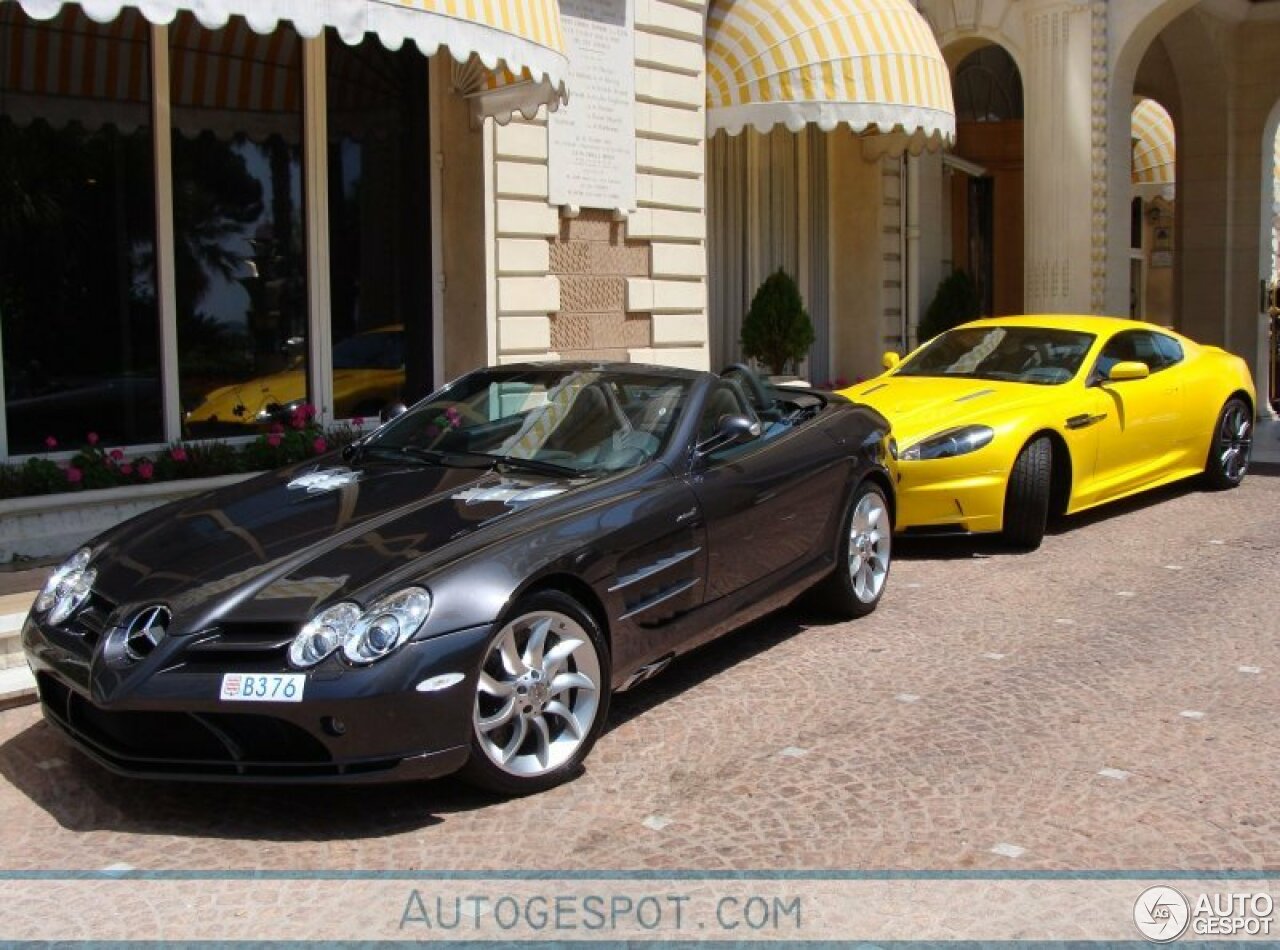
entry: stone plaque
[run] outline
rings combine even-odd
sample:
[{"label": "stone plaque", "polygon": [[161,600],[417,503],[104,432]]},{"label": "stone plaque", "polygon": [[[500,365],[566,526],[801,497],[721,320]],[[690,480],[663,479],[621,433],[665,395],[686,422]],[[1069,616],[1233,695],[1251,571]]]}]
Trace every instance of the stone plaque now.
[{"label": "stone plaque", "polygon": [[549,116],[549,198],[551,204],[628,211],[634,209],[636,184],[633,0],[559,0],[566,45],[570,63],[569,82],[570,102]]}]

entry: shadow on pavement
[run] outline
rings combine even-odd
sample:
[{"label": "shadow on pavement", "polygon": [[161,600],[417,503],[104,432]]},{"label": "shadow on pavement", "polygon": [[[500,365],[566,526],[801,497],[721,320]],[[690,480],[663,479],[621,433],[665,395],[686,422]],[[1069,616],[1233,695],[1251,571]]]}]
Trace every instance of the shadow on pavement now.
[{"label": "shadow on pavement", "polygon": [[452,780],[413,784],[321,787],[214,784],[134,780],[112,774],[74,749],[55,729],[42,720],[0,746],[0,776],[54,818],[62,827],[79,832],[106,830],[130,834],[243,839],[269,841],[321,841],[381,837],[429,827],[444,821],[441,816],[486,805],[494,800]]}]

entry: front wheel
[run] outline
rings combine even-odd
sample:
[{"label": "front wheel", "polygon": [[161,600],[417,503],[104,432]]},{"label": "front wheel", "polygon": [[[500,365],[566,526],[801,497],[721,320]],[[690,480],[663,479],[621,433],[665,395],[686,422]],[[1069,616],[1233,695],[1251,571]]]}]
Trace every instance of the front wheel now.
[{"label": "front wheel", "polygon": [[598,623],[576,600],[557,591],[543,591],[521,599],[498,626],[486,648],[474,695],[471,754],[462,776],[477,786],[505,795],[525,795],[549,789],[576,775],[602,730],[609,705],[609,652]]},{"label": "front wheel", "polygon": [[840,549],[835,570],[816,591],[821,605],[842,617],[851,619],[867,615],[875,609],[882,595],[890,568],[892,541],[892,520],[886,496],[880,487],[871,481],[865,481],[855,490],[842,524]]},{"label": "front wheel", "polygon": [[1046,435],[1029,442],[1017,457],[1009,478],[1006,493],[1003,522],[1003,537],[1009,545],[1017,549],[1029,551],[1039,548],[1046,531],[1050,500],[1053,445]]},{"label": "front wheel", "polygon": [[1251,455],[1253,427],[1253,416],[1248,404],[1238,397],[1233,397],[1225,403],[1218,418],[1205,467],[1205,476],[1211,487],[1218,489],[1234,488],[1242,482],[1247,472]]}]

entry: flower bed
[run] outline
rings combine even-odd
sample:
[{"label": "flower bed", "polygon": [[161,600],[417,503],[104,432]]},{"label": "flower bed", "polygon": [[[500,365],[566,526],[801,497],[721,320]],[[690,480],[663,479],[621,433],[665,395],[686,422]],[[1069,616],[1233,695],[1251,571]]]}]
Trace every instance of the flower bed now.
[{"label": "flower bed", "polygon": [[[18,465],[0,465],[0,499],[56,494],[78,494],[94,490],[145,485],[191,479],[206,479],[269,470],[339,448],[359,436],[362,419],[325,428],[317,423],[313,407],[305,405],[294,411],[286,422],[276,422],[251,441],[240,446],[218,441],[177,443],[155,454],[129,458],[122,448],[105,448],[95,433],[88,433],[84,444],[69,460],[62,462],[35,456]],[[60,447],[52,436],[45,441],[51,453]]]}]

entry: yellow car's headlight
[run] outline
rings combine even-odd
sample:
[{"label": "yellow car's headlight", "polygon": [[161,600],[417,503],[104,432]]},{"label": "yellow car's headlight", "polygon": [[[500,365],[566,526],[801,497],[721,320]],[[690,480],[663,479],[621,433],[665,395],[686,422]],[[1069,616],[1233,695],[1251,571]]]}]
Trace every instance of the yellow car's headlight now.
[{"label": "yellow car's headlight", "polygon": [[970,453],[982,448],[993,440],[995,433],[992,428],[980,425],[971,425],[946,430],[922,440],[901,451],[899,458],[906,461],[917,461],[949,458]]}]

